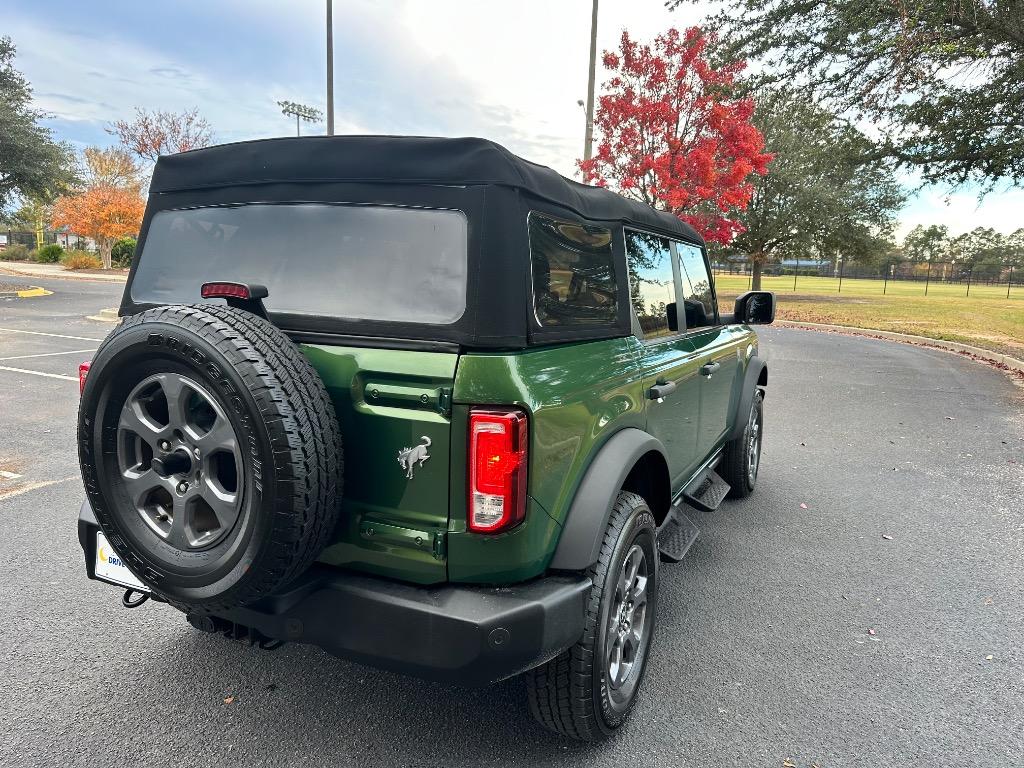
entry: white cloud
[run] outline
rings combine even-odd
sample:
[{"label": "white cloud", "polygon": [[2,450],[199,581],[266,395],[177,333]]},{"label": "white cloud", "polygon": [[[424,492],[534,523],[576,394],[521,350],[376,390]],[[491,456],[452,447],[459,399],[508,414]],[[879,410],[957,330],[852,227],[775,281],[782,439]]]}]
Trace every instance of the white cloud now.
[{"label": "white cloud", "polygon": [[978,227],[992,228],[1005,234],[1024,226],[1024,189],[1012,189],[993,192],[979,200],[976,194],[969,191],[948,192],[926,189],[920,192],[908,205],[901,214],[897,235],[900,239],[917,225],[945,224],[954,236]]}]

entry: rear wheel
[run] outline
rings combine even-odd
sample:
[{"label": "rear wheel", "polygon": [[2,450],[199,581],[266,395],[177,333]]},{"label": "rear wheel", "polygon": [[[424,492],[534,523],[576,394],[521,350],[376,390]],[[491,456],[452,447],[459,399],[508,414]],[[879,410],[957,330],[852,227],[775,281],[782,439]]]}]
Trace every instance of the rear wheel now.
[{"label": "rear wheel", "polygon": [[753,398],[746,425],[742,434],[725,445],[722,460],[717,468],[717,473],[730,485],[729,498],[744,498],[752,492],[756,484],[760,463],[763,438],[763,391],[756,389]]},{"label": "rear wheel", "polygon": [[588,571],[594,583],[588,603],[584,635],[574,646],[553,660],[527,674],[527,687],[531,712],[540,723],[551,730],[576,739],[589,741],[607,738],[624,724],[635,701],[644,675],[656,621],[658,574],[655,519],[644,499],[633,493],[621,492],[616,501],[598,560]]}]

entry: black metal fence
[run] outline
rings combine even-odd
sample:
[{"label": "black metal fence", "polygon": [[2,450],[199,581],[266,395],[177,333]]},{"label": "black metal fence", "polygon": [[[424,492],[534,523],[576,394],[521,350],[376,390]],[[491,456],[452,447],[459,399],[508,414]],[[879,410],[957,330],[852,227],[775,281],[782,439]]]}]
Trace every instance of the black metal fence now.
[{"label": "black metal fence", "polygon": [[[3,247],[18,244],[34,250],[37,246],[37,237],[35,231],[29,231],[0,228],[0,255],[1,259],[3,255]],[[43,245],[57,243],[66,248],[72,248],[85,247],[87,239],[73,234],[64,233],[47,230],[43,232]]]},{"label": "black metal fence", "polygon": [[[804,262],[790,261],[762,266],[762,279],[765,287],[777,291],[825,293],[857,292],[887,294],[951,295],[1024,298],[1024,264],[1003,264],[981,263],[888,261],[875,264],[866,264],[839,259],[835,262]],[[752,282],[752,272],[750,263],[726,262],[713,264],[716,277],[733,276],[746,279],[749,286]]]}]

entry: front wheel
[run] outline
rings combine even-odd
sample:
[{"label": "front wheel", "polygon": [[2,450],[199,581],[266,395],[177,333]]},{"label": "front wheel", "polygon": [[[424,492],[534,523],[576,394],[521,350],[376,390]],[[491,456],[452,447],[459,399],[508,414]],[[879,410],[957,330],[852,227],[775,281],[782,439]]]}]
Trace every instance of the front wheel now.
[{"label": "front wheel", "polygon": [[594,585],[590,594],[583,637],[571,648],[551,661],[527,674],[527,687],[531,712],[540,723],[550,730],[584,741],[604,739],[613,734],[625,721],[635,701],[643,678],[656,620],[658,573],[655,520],[644,498],[632,493],[620,492],[615,503],[598,560],[588,571]]},{"label": "front wheel", "polygon": [[761,459],[763,436],[763,393],[761,389],[756,389],[753,396],[746,426],[740,436],[726,444],[722,460],[717,468],[718,473],[730,486],[729,497],[738,499],[748,496],[753,490],[756,484]]}]

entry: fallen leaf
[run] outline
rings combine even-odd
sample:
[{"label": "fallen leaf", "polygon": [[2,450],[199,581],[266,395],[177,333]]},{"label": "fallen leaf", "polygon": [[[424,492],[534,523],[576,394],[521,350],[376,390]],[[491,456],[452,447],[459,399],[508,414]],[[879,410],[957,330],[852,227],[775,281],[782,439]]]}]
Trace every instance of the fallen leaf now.
[{"label": "fallen leaf", "polygon": [[783,768],[796,768],[796,764],[787,759],[783,763]]},{"label": "fallen leaf", "polygon": [[234,700],[234,696],[230,696],[223,699],[223,704],[228,705],[232,704]]},{"label": "fallen leaf", "polygon": [[805,510],[808,509],[808,505],[805,503],[801,503],[800,506],[800,508]]},{"label": "fallen leaf", "polygon": [[891,535],[883,534],[882,537],[885,540],[893,540],[893,538]]}]

